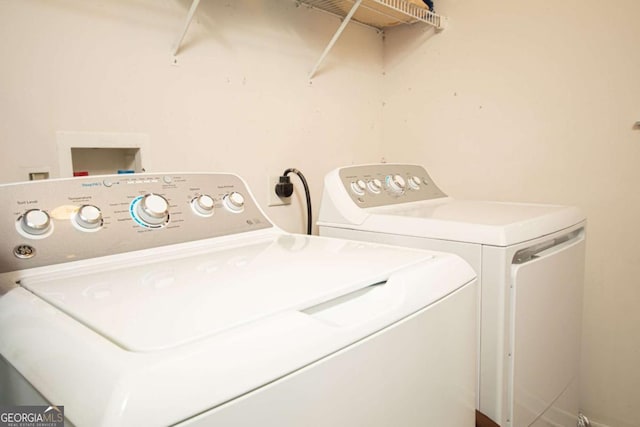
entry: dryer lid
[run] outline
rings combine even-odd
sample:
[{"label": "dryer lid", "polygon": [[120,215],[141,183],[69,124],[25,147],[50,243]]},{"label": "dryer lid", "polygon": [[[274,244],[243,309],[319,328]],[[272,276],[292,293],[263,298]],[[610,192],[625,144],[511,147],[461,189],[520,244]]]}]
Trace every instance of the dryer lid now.
[{"label": "dryer lid", "polygon": [[[430,252],[395,248],[358,242],[284,234],[256,241],[240,244],[175,251],[171,254],[149,259],[150,253],[136,258],[129,253],[127,262],[122,257],[62,274],[28,278],[22,281],[23,286],[88,327],[127,350],[144,352],[165,349],[188,343],[290,310],[303,310],[388,279],[394,272],[434,257]],[[474,277],[470,272],[464,280],[451,276],[451,286],[454,290]]]},{"label": "dryer lid", "polygon": [[568,228],[586,220],[578,208],[565,206],[538,204],[459,200],[447,199],[407,203],[366,209],[367,218],[359,229],[366,229],[387,233],[499,246],[507,246],[536,238]]}]

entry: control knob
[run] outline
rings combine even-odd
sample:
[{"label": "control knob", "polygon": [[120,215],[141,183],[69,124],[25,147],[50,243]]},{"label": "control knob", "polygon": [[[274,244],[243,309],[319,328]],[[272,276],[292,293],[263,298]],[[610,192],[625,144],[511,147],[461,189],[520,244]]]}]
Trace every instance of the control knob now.
[{"label": "control knob", "polygon": [[237,192],[231,192],[223,197],[223,202],[226,208],[233,212],[242,212],[244,208],[245,200],[243,195]]},{"label": "control knob", "polygon": [[404,193],[406,184],[404,179],[402,176],[395,174],[397,175],[390,175],[386,177],[386,186],[389,191],[393,194],[399,195]]},{"label": "control knob", "polygon": [[48,213],[39,209],[31,209],[23,214],[20,220],[20,228],[29,235],[38,236],[45,234],[51,229],[52,225],[50,217]]},{"label": "control knob", "polygon": [[408,179],[408,183],[409,187],[413,190],[419,190],[420,188],[421,179],[417,176],[413,176]]},{"label": "control knob", "polygon": [[198,214],[205,216],[211,216],[214,212],[214,202],[213,198],[206,194],[202,194],[193,199],[191,203],[193,210]]},{"label": "control knob", "polygon": [[75,223],[82,229],[92,230],[97,229],[102,226],[103,221],[102,216],[100,209],[95,206],[91,205],[82,205],[78,210],[74,218]]},{"label": "control knob", "polygon": [[141,221],[148,226],[160,226],[168,222],[169,218],[169,214],[168,209],[169,205],[167,200],[163,197],[157,194],[149,193],[142,197],[142,198],[137,205],[136,209],[136,213]]},{"label": "control knob", "polygon": [[365,194],[366,185],[364,181],[360,179],[351,183],[351,189],[353,193],[359,196],[361,196]]},{"label": "control knob", "polygon": [[376,178],[372,179],[373,180],[368,181],[367,186],[370,192],[374,194],[378,194],[380,193],[382,188],[382,184],[380,180]]}]

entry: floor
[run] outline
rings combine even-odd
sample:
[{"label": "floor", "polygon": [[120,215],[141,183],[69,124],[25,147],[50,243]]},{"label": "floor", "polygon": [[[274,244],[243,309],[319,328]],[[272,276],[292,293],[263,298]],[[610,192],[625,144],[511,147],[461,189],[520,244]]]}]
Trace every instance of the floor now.
[{"label": "floor", "polygon": [[478,411],[476,411],[476,427],[499,427],[499,425],[482,413]]}]

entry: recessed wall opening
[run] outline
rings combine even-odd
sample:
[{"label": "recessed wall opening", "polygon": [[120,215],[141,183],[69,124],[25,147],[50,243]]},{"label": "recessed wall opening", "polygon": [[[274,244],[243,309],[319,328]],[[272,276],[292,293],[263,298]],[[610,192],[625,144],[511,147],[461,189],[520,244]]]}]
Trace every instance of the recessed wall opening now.
[{"label": "recessed wall opening", "polygon": [[86,148],[77,148],[71,147],[72,168],[74,176],[114,174],[119,173],[126,173],[143,172],[142,162],[140,148],[106,148],[102,147]]},{"label": "recessed wall opening", "polygon": [[61,177],[114,174],[121,173],[138,173],[148,171],[148,138],[147,134],[121,133],[66,132],[57,132],[58,153]]}]

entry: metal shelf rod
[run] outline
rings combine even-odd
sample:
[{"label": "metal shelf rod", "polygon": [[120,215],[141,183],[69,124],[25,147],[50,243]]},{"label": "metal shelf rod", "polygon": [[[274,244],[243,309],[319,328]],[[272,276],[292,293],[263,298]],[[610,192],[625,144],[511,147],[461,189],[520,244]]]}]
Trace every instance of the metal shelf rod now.
[{"label": "metal shelf rod", "polygon": [[357,0],[346,16],[336,32],[323,52],[321,56],[313,68],[309,75],[309,79],[311,80],[315,74],[321,64],[340,36],[351,19],[362,2],[362,0]]},{"label": "metal shelf rod", "polygon": [[196,10],[199,6],[200,0],[193,0],[192,4],[188,13],[186,21],[181,34],[176,44],[172,53],[173,56],[176,56],[181,46],[183,40],[186,34],[191,23]]}]

